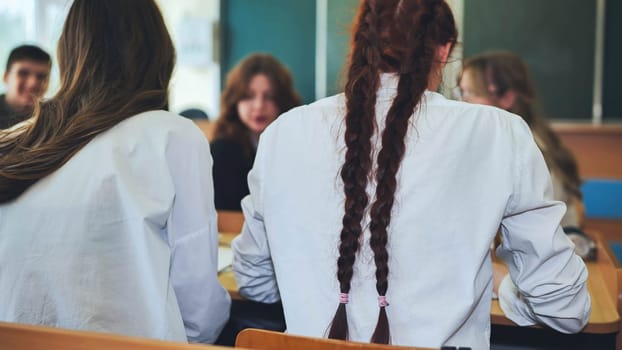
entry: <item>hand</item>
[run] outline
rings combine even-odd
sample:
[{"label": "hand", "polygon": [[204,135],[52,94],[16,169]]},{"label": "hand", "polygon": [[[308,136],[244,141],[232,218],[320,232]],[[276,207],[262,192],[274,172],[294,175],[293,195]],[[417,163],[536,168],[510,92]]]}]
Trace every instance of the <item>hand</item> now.
[{"label": "hand", "polygon": [[509,273],[507,267],[503,264],[498,262],[494,262],[492,263],[493,267],[493,292],[497,294],[498,294],[499,286],[504,277]]}]

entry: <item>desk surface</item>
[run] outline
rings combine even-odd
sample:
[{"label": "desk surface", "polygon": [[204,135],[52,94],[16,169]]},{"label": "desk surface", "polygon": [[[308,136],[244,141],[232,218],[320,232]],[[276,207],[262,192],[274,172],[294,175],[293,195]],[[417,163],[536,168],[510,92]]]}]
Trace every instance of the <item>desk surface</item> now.
[{"label": "desk surface", "polygon": [[[591,298],[592,308],[590,317],[587,327],[582,331],[586,333],[600,334],[617,333],[620,329],[620,318],[615,306],[609,295],[600,269],[596,263],[586,263],[589,272],[588,283],[588,288]],[[491,322],[496,325],[515,325],[515,323],[506,318],[499,305],[498,300],[493,300],[491,310]]]},{"label": "desk surface", "polygon": [[[591,295],[592,309],[589,322],[583,332],[598,334],[617,333],[620,329],[620,317],[612,300],[607,289],[603,274],[596,263],[586,263],[589,272],[588,283],[588,289]],[[241,299],[238,290],[233,273],[231,270],[219,273],[219,278],[220,282],[230,294],[233,299]],[[512,321],[505,317],[501,309],[497,300],[493,300],[491,311],[491,322],[496,325],[516,325]],[[220,235],[220,244],[224,246],[229,246],[231,241],[235,236],[235,234],[224,233]]]}]

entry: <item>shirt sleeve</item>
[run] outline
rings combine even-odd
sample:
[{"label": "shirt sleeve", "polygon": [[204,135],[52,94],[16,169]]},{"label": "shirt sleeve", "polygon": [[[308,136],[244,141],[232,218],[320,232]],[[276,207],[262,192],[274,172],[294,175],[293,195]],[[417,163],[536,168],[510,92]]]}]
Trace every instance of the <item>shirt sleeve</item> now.
[{"label": "shirt sleeve", "polygon": [[587,324],[591,309],[591,304],[586,282],[588,274],[585,264],[574,252],[574,246],[564,233],[560,225],[560,221],[565,211],[565,206],[562,202],[554,201],[550,176],[543,158],[526,125],[521,123],[522,129],[515,131],[515,173],[514,190],[507,207],[502,223],[502,243],[495,253],[505,261],[510,273],[511,280],[507,278],[502,282],[499,292],[500,305],[507,317],[519,325],[525,326],[540,323],[564,333],[577,333]]},{"label": "shirt sleeve", "polygon": [[167,156],[170,171],[175,190],[175,196],[167,224],[169,243],[172,249],[170,278],[175,292],[189,342],[214,343],[229,317],[231,298],[220,284],[217,277],[217,261],[218,241],[217,222],[213,199],[213,188],[211,172],[212,162],[208,143],[199,130],[185,130],[184,134],[169,141]]},{"label": "shirt sleeve", "polygon": [[271,257],[264,219],[263,205],[264,167],[267,161],[266,156],[266,146],[269,136],[269,129],[262,134],[253,168],[248,175],[250,194],[242,200],[242,208],[244,215],[245,223],[241,234],[233,240],[232,247],[234,255],[233,268],[240,295],[251,300],[267,303],[273,303],[280,300],[274,269]]}]

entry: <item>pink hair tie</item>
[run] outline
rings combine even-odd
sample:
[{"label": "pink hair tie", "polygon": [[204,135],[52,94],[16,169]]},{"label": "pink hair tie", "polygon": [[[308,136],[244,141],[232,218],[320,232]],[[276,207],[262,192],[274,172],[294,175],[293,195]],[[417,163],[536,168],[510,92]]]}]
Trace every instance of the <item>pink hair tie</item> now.
[{"label": "pink hair tie", "polygon": [[378,301],[380,308],[388,306],[389,304],[386,299],[386,296],[378,296]]},{"label": "pink hair tie", "polygon": [[347,304],[349,301],[349,297],[348,293],[340,293],[339,298],[340,305],[341,304]]}]

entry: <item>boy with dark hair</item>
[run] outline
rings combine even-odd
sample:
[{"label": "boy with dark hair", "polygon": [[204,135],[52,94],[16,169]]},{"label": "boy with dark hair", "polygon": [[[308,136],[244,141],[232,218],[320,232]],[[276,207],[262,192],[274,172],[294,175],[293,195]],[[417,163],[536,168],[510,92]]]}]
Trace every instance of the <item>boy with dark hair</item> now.
[{"label": "boy with dark hair", "polygon": [[41,97],[47,90],[51,66],[51,60],[50,55],[37,46],[29,45],[22,45],[12,50],[7,61],[6,68],[3,78],[4,82],[7,86],[7,90],[5,94],[0,95],[0,129],[8,128],[25,119],[32,113],[35,101]]}]

